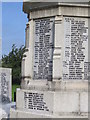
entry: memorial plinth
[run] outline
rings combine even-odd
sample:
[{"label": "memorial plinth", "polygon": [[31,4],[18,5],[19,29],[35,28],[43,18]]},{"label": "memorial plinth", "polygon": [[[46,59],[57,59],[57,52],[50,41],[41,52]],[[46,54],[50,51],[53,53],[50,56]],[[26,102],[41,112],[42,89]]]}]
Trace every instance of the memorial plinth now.
[{"label": "memorial plinth", "polygon": [[51,3],[23,2],[23,11],[28,14],[28,22],[26,26],[26,47],[27,51],[24,55],[22,62],[22,78],[21,89],[17,89],[16,109],[11,109],[11,117],[14,118],[52,118],[88,118],[88,81],[90,78],[89,72],[90,57],[88,53],[90,51],[88,35],[88,25],[89,19],[88,11],[90,7],[88,4],[61,3],[57,2],[58,3]]}]

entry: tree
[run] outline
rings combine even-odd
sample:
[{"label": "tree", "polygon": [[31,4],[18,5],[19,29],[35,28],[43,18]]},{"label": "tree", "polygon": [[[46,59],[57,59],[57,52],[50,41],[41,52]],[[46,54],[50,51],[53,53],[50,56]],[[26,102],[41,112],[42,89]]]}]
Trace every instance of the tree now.
[{"label": "tree", "polygon": [[8,55],[3,55],[2,58],[2,67],[11,68],[12,68],[12,83],[15,84],[20,84],[21,80],[21,63],[23,55],[25,51],[25,47],[23,45],[19,48],[18,49],[14,43],[12,46],[12,48],[11,53],[10,51]]}]

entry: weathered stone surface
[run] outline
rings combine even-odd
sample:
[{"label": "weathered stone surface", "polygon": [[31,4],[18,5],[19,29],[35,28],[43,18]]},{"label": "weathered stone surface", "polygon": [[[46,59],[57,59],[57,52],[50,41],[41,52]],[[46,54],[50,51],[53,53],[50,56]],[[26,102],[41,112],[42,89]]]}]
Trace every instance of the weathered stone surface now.
[{"label": "weathered stone surface", "polygon": [[15,103],[12,103],[12,70],[9,68],[0,68],[0,120],[3,118],[8,118],[10,115],[10,109],[11,105],[13,107],[15,107]]},{"label": "weathered stone surface", "polygon": [[80,4],[62,3],[55,5],[55,8],[51,3],[51,8],[49,2],[47,8],[45,3],[40,3],[36,7],[37,3],[29,5],[31,4],[24,3],[24,10],[28,15],[29,22],[27,24],[27,28],[26,34],[28,35],[26,40],[28,44],[26,44],[28,51],[24,54],[27,56],[23,58],[22,65],[22,74],[23,78],[22,80],[21,89],[17,89],[17,104],[16,109],[11,109],[11,117],[22,117],[22,114],[24,114],[24,118],[33,118],[37,117],[44,118],[71,118],[88,118],[88,85],[89,73],[88,69],[89,67],[90,57],[88,53],[89,49],[88,30],[88,22],[89,18],[88,11],[90,8],[89,4]]},{"label": "weathered stone surface", "polygon": [[15,108],[16,103],[8,103],[4,104],[6,103],[2,104],[0,102],[0,120],[3,118],[9,118],[10,116],[10,110],[11,106],[13,108]]},{"label": "weathered stone surface", "polygon": [[[17,92],[17,108],[16,113],[18,113],[18,116],[16,117],[20,117],[20,114],[24,112],[22,111],[26,111],[26,114],[30,114],[29,116],[34,117],[33,114],[40,117],[54,117],[59,118],[57,117],[63,118],[68,117],[66,118],[73,117],[71,118],[76,117],[80,118],[81,117],[83,118],[88,117],[88,97],[87,92],[74,91],[70,91],[72,90],[65,92],[67,91],[47,91],[31,90],[22,90],[18,89]],[[15,118],[15,109],[12,109],[11,113],[12,111],[11,118],[14,115]],[[27,116],[25,115],[24,117],[28,118],[28,116]],[[21,103],[21,99],[23,100]],[[22,97],[19,97],[20,96]]]},{"label": "weathered stone surface", "polygon": [[1,102],[2,102],[6,103],[11,102],[12,98],[12,93],[11,95],[12,87],[12,73],[10,72],[12,72],[10,68],[0,68],[0,96],[1,100],[0,98]]}]

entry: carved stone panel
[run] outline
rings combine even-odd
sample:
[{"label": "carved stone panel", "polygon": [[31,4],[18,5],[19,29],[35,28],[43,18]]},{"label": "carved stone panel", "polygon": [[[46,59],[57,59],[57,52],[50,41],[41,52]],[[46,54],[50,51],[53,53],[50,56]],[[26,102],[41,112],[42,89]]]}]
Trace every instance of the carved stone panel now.
[{"label": "carved stone panel", "polygon": [[0,68],[0,101],[5,103],[10,102],[11,102],[11,97],[12,99],[11,94],[12,89],[11,84],[11,69],[4,68]]},{"label": "carved stone panel", "polygon": [[89,65],[88,58],[88,19],[86,18],[77,18],[65,17],[64,20],[64,48],[63,65],[63,79],[74,79],[72,80],[77,79],[81,80],[83,79],[87,80],[88,78],[88,69]]},{"label": "carved stone panel", "polygon": [[34,61],[33,74],[33,78],[36,79],[46,79],[50,80],[52,79],[52,75],[53,59],[53,54],[54,38],[54,18],[43,18],[45,19],[41,19],[35,20],[35,24],[34,39]]}]

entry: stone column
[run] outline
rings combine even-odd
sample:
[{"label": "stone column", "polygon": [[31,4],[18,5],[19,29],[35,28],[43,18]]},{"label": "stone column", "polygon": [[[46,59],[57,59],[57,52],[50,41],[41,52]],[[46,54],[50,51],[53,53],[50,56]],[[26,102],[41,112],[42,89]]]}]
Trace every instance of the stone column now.
[{"label": "stone column", "polygon": [[61,80],[62,78],[62,47],[63,33],[62,18],[63,20],[62,16],[56,16],[55,19],[55,35],[54,46],[53,61],[53,80]]},{"label": "stone column", "polygon": [[29,45],[26,44],[26,51],[23,56],[22,63],[22,82],[21,87],[24,88],[25,88],[25,85],[26,87],[29,83],[29,81],[33,79],[33,35],[34,29],[33,24],[34,24],[33,20],[30,20],[27,25],[28,25],[29,29],[28,27],[29,31],[28,29],[29,34],[27,32],[26,35],[28,35],[30,35],[26,37],[26,43],[29,43],[27,44]]}]

